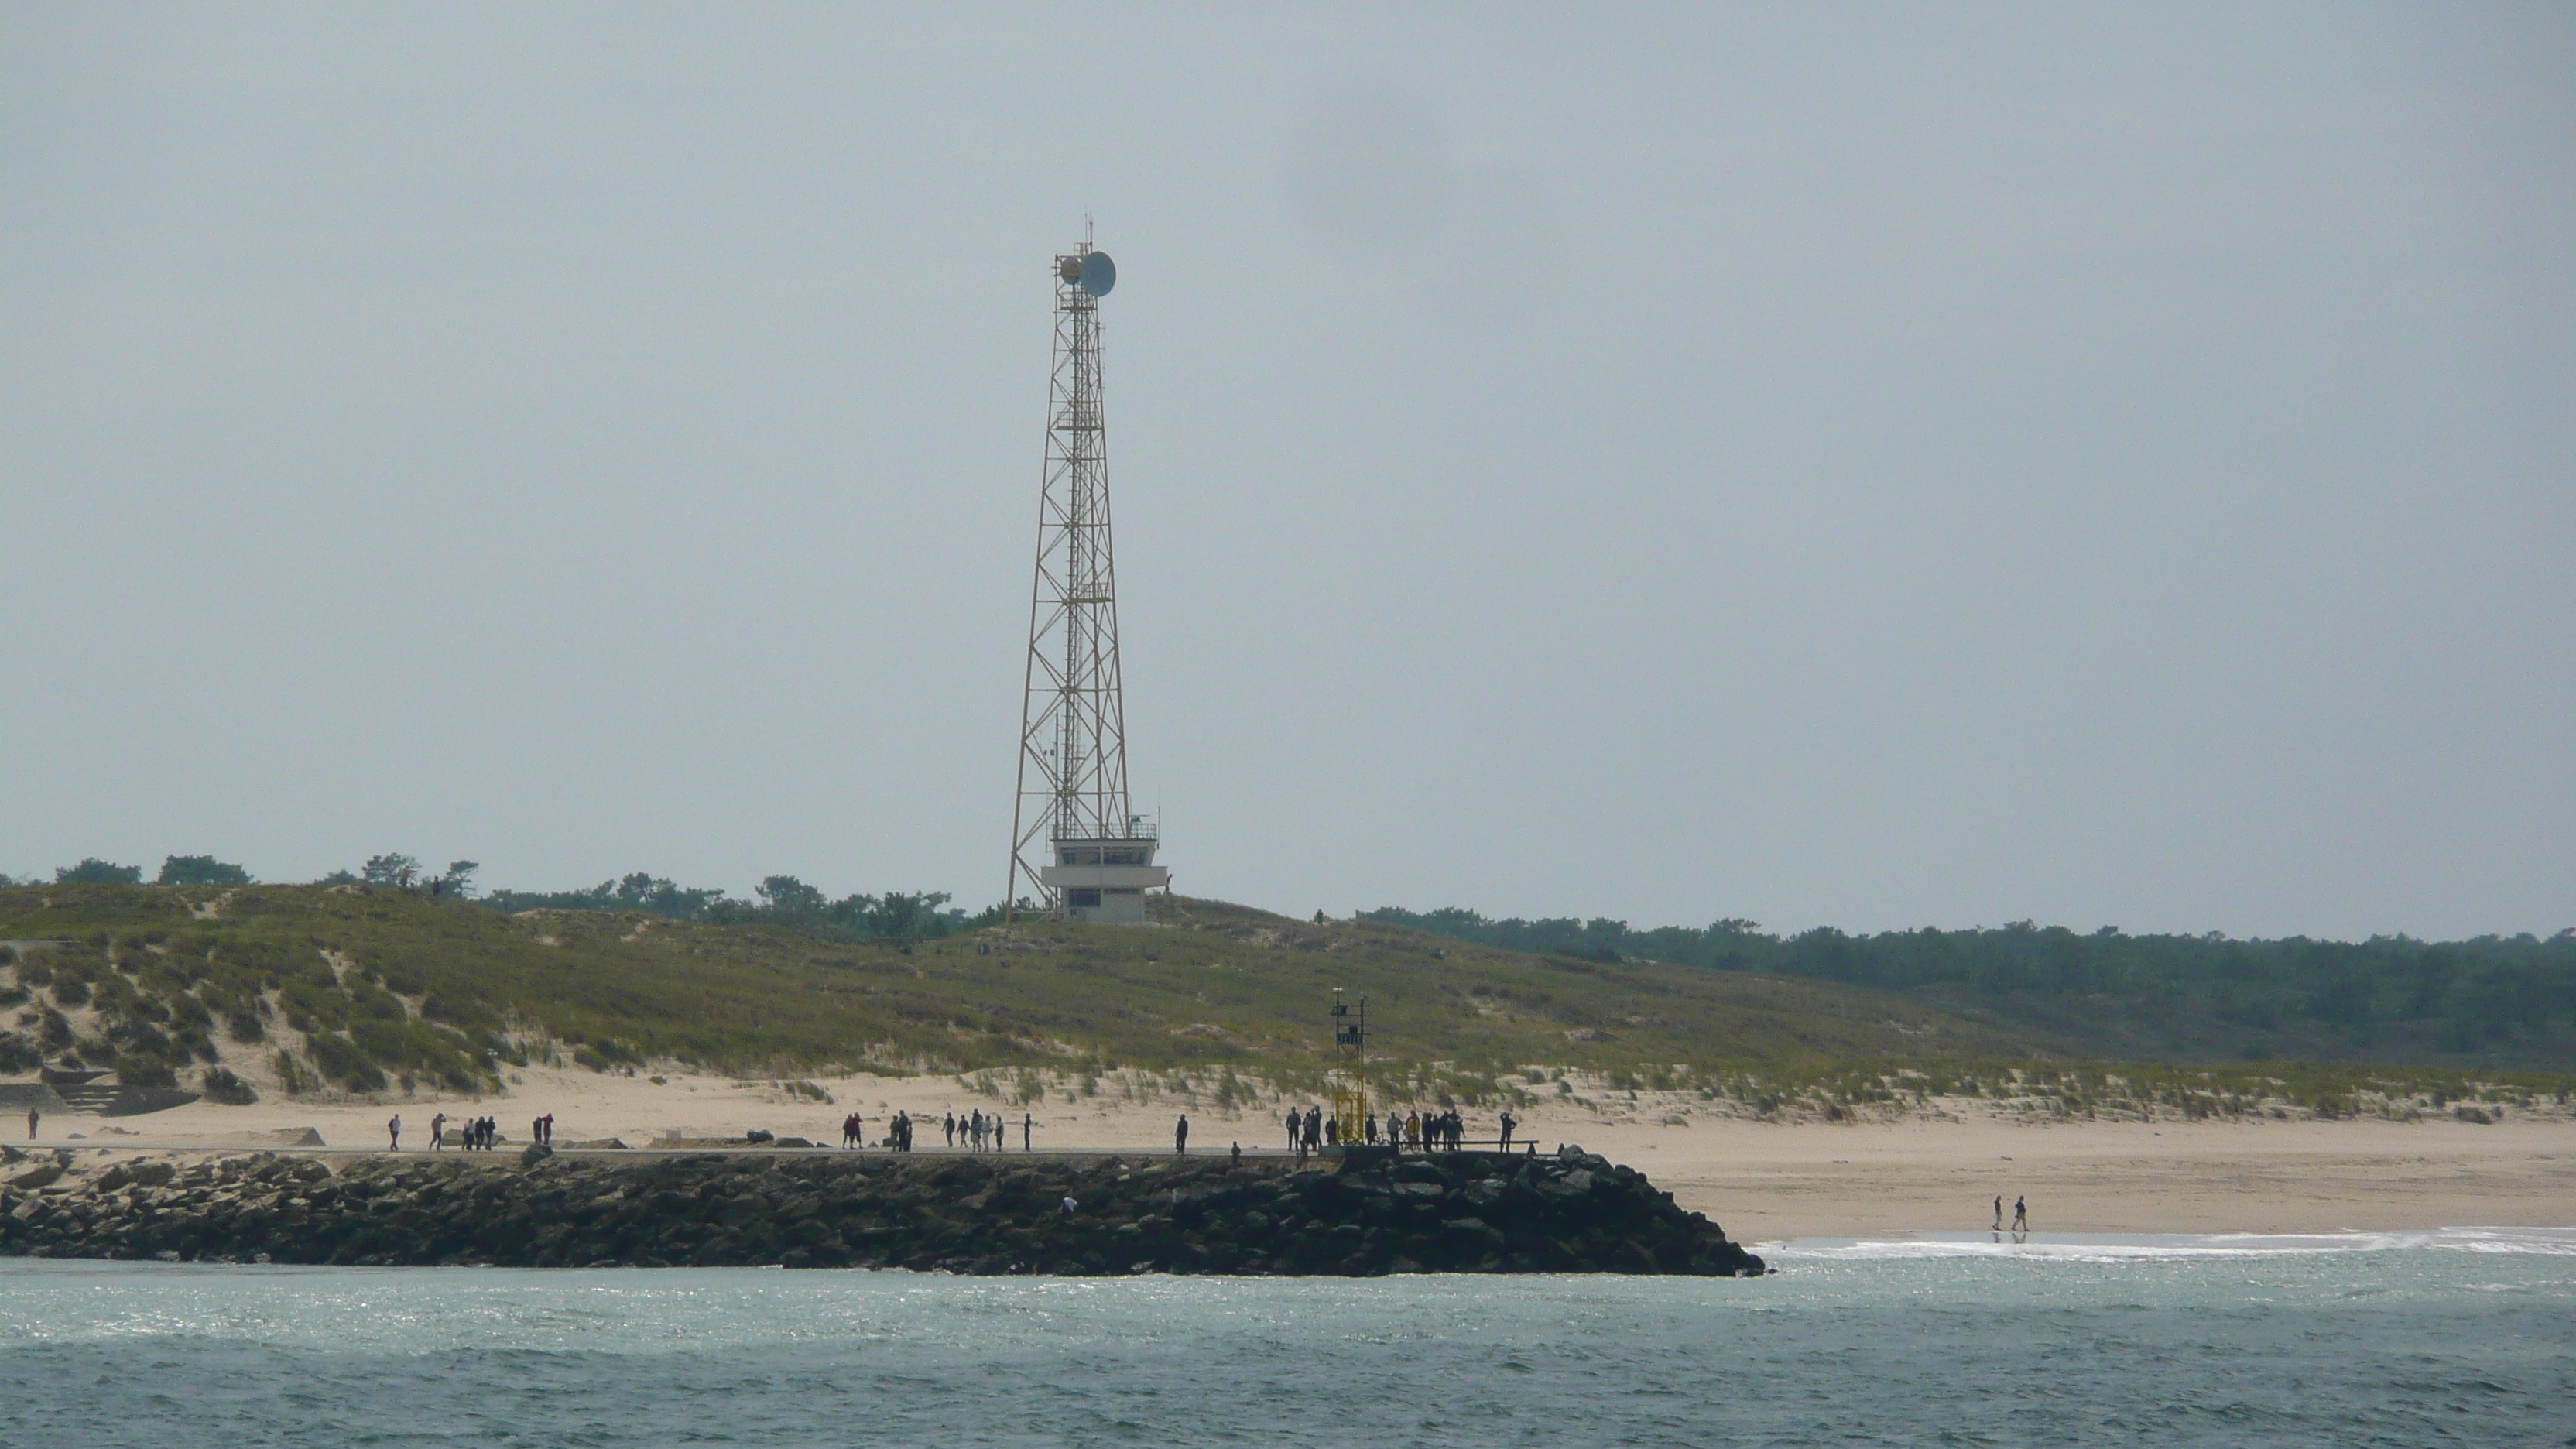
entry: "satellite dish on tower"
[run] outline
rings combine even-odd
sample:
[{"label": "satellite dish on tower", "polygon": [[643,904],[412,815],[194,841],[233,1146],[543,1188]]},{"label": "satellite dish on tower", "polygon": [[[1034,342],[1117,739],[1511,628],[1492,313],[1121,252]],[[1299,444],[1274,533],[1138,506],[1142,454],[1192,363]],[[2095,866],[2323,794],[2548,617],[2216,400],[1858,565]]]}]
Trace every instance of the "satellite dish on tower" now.
[{"label": "satellite dish on tower", "polygon": [[1085,292],[1096,298],[1106,296],[1114,286],[1117,274],[1115,264],[1106,252],[1092,251],[1081,255],[1079,282]]}]

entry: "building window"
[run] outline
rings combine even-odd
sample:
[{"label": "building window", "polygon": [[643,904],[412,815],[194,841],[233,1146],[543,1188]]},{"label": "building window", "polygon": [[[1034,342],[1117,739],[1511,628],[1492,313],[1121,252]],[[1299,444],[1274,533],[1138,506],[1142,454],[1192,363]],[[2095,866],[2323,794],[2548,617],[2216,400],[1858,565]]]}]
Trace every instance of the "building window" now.
[{"label": "building window", "polygon": [[1068,891],[1068,905],[1077,908],[1098,908],[1101,903],[1101,891],[1097,889],[1075,888]]}]

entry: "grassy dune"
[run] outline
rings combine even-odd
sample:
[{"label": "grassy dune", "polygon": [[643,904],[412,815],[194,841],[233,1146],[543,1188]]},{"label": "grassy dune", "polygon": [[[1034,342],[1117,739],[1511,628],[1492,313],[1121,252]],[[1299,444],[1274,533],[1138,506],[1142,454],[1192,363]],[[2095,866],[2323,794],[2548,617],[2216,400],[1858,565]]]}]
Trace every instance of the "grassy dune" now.
[{"label": "grassy dune", "polygon": [[[0,1071],[24,1072],[69,1054],[137,1083],[216,1088],[231,1070],[262,1090],[338,1094],[433,1086],[476,1089],[536,1060],[631,1072],[663,1060],[745,1075],[789,1077],[847,1069],[973,1075],[978,1089],[1019,1096],[1112,1073],[1226,1101],[1234,1083],[1311,1091],[1327,1063],[1332,991],[1369,999],[1375,1074],[1388,1097],[1522,1098],[1569,1089],[1557,1076],[1572,1071],[1592,1090],[1667,1090],[1731,1099],[1748,1109],[1878,1107],[1947,1094],[2047,1097],[2061,1112],[2149,1101],[2186,1110],[2241,1111],[2248,1102],[2284,1100],[2349,1112],[2363,1102],[2470,1090],[2420,1071],[2269,1063],[2231,1068],[2105,1069],[2086,1038],[1973,1020],[1919,1000],[1825,982],[1642,961],[1611,963],[1490,948],[1375,921],[1310,924],[1216,901],[1169,899],[1158,928],[1079,927],[1031,920],[908,945],[839,943],[775,928],[590,911],[499,912],[399,891],[291,886],[212,888],[61,885],[0,890],[0,1011]],[[2566,1094],[2570,1081],[2533,1079],[2516,1090]]]},{"label": "grassy dune", "polygon": [[1158,928],[1078,927],[1031,921],[908,946],[842,944],[758,926],[710,926],[639,915],[542,911],[510,916],[410,893],[286,886],[209,889],[54,885],[0,891],[0,939],[59,943],[18,949],[8,975],[18,1049],[177,1070],[256,1046],[290,1082],[298,1071],[348,1090],[375,1090],[385,1079],[472,1080],[541,1052],[612,1067],[664,1058],[761,1074],[857,1065],[946,1072],[990,1068],[1199,1070],[1225,1068],[1287,1080],[1312,1078],[1326,1054],[1332,988],[1370,997],[1375,1053],[1392,1067],[1486,1074],[1535,1065],[1666,1075],[1679,1065],[1796,1071],[1840,1061],[2021,1054],[2031,1043],[1891,997],[1824,984],[1646,963],[1611,965],[1480,948],[1378,924],[1316,926],[1221,903],[1173,899]]}]

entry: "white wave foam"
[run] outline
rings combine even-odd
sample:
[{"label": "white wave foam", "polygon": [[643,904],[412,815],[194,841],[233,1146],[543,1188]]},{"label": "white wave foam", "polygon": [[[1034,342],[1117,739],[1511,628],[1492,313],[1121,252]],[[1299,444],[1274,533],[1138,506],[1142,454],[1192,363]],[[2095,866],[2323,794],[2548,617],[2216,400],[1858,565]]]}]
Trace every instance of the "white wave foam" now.
[{"label": "white wave foam", "polygon": [[1992,1257],[2074,1261],[2147,1260],[2168,1258],[2261,1257],[2300,1254],[2374,1252],[2411,1249],[2506,1254],[2576,1255],[2576,1228],[2448,1227],[2434,1230],[2305,1234],[2217,1234],[1923,1233],[1888,1239],[1801,1238],[1758,1247],[1773,1259],[1848,1260],[1948,1257]]}]

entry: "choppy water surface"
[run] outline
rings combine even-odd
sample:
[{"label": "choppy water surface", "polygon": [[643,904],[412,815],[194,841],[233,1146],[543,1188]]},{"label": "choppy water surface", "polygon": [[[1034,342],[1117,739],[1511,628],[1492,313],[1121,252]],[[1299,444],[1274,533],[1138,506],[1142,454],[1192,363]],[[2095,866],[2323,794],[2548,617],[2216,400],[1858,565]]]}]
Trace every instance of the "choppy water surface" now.
[{"label": "choppy water surface", "polygon": [[1782,1273],[1760,1281],[1560,1278],[978,1280],[894,1274],[712,1270],[553,1271],[240,1268],[0,1261],[0,1443],[39,1445],[948,1445],[2091,1444],[2576,1445],[2576,1233],[2457,1231],[2377,1237],[1799,1243],[1772,1254]]}]

